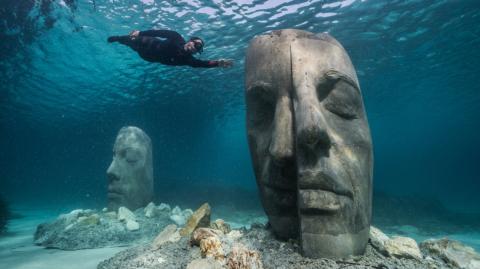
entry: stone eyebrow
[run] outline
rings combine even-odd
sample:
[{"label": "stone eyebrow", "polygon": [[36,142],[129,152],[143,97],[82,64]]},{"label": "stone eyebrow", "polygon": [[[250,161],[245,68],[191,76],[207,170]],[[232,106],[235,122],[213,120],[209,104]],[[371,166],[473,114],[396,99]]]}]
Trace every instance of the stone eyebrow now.
[{"label": "stone eyebrow", "polygon": [[274,87],[271,84],[266,82],[261,81],[259,82],[255,82],[250,85],[247,89],[247,92],[256,91],[258,91],[260,89],[264,89],[268,91],[269,91]]},{"label": "stone eyebrow", "polygon": [[346,74],[343,73],[333,69],[331,69],[327,71],[322,79],[327,81],[330,80],[334,80],[336,81],[341,80],[345,82],[357,90],[358,93],[361,94],[359,87],[356,81]]}]

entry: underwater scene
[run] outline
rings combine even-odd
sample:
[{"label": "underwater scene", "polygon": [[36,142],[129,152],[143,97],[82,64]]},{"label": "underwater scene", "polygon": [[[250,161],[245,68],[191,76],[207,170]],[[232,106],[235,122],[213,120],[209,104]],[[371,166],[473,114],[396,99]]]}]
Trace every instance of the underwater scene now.
[{"label": "underwater scene", "polygon": [[480,2],[475,0],[388,0],[163,0],[1,0],[0,13],[0,269],[121,269],[186,268],[190,269],[329,268],[453,268],[480,269],[480,75]]}]

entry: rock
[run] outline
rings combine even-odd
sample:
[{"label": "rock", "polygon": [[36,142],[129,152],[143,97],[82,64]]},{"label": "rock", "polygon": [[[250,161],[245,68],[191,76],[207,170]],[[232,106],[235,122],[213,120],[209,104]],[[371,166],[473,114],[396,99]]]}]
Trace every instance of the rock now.
[{"label": "rock", "polygon": [[406,237],[397,236],[385,241],[385,249],[389,256],[400,258],[412,258],[420,260],[422,259],[422,255],[419,248],[417,244],[413,239]]},{"label": "rock", "polygon": [[158,209],[153,202],[150,202],[144,209],[144,213],[146,217],[151,218],[157,216],[159,214],[159,210]]},{"label": "rock", "polygon": [[382,231],[375,227],[371,226],[370,229],[370,242],[372,245],[374,247],[380,252],[383,254],[387,254],[386,250],[385,249],[385,243],[388,239],[389,241],[389,237],[382,232]]},{"label": "rock", "polygon": [[65,214],[62,214],[57,218],[63,220],[65,223],[65,225],[68,225],[73,223],[76,222],[79,217],[83,215],[83,210],[81,209],[75,209],[77,210],[73,210],[69,213]]},{"label": "rock", "polygon": [[121,220],[126,221],[130,220],[135,221],[136,219],[136,218],[133,212],[128,209],[129,208],[124,207],[120,207],[118,210],[118,220],[123,221]]},{"label": "rock", "polygon": [[187,266],[186,269],[221,269],[223,268],[221,264],[213,259],[194,259],[196,260],[192,260]]},{"label": "rock", "polygon": [[117,219],[117,213],[113,211],[109,211],[111,212],[107,212],[103,215],[107,218],[112,219]]},{"label": "rock", "polygon": [[467,269],[473,269],[480,268],[480,256],[473,248],[466,246],[459,242],[454,240],[451,240],[447,238],[441,239],[434,239],[426,240],[419,245],[423,252],[439,260],[441,260],[453,267],[457,267]]},{"label": "rock", "polygon": [[97,214],[91,214],[93,215],[79,217],[77,221],[78,224],[81,225],[98,225],[100,222],[100,216]]},{"label": "rock", "polygon": [[222,231],[224,234],[228,234],[231,230],[231,229],[230,225],[223,220],[222,219],[218,219],[216,220],[210,224],[210,228]]},{"label": "rock", "polygon": [[227,258],[226,267],[230,269],[262,269],[263,265],[261,260],[260,255],[257,251],[250,250],[241,244],[236,244],[232,248],[232,250],[229,254]]},{"label": "rock", "polygon": [[191,234],[196,228],[203,227],[209,227],[210,223],[210,219],[211,209],[208,203],[204,203],[201,207],[197,209],[189,219],[186,224],[185,227],[180,230],[180,235],[183,236],[187,236]]},{"label": "rock", "polygon": [[164,211],[171,211],[171,209],[170,205],[163,203],[161,203],[157,208],[159,209],[157,210]]},{"label": "rock", "polygon": [[129,219],[127,220],[126,221],[126,226],[127,230],[131,231],[135,231],[139,229],[140,227],[139,223],[134,220]]},{"label": "rock", "polygon": [[165,227],[163,231],[159,233],[152,243],[152,249],[155,250],[159,249],[161,246],[167,242],[175,242],[179,240],[180,239],[180,235],[177,231],[177,226],[174,224],[172,224]]},{"label": "rock", "polygon": [[102,212],[106,213],[108,210],[105,206],[102,210]]},{"label": "rock", "polygon": [[215,236],[211,237],[208,237],[200,241],[200,248],[202,255],[202,257],[209,257],[213,258],[217,260],[223,261],[225,257],[223,249],[220,240]]},{"label": "rock", "polygon": [[227,234],[227,238],[229,238],[231,240],[236,240],[240,238],[241,236],[242,238],[242,233],[238,230],[232,230],[231,232]]},{"label": "rock", "polygon": [[177,225],[182,226],[186,223],[188,218],[193,214],[193,211],[191,209],[187,209],[182,211],[177,205],[171,212],[170,217],[170,219],[176,223]]},{"label": "rock", "polygon": [[192,246],[193,245],[199,246],[201,241],[202,240],[209,237],[217,237],[222,235],[222,232],[219,230],[217,230],[209,228],[205,228],[201,227],[203,228],[197,228],[192,234],[190,242]]}]

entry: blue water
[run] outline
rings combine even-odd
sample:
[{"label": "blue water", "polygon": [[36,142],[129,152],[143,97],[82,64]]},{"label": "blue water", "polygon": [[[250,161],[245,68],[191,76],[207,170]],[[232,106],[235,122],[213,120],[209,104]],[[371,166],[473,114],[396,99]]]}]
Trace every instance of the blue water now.
[{"label": "blue water", "polygon": [[[375,159],[374,176],[375,193],[431,199],[454,212],[480,213],[480,142],[478,135],[480,128],[480,3],[474,0],[452,1],[321,1],[271,1],[128,0],[64,1],[2,0],[0,8],[0,193],[12,204],[92,206],[101,207],[105,202],[106,170],[111,160],[113,141],[121,126],[134,125],[146,130],[153,142],[155,189],[156,200],[193,205],[205,200],[227,201],[244,206],[259,206],[246,139],[244,92],[244,56],[249,40],[256,35],[276,29],[296,28],[318,33],[327,31],[344,45],[357,69],[373,138]],[[146,30],[152,28],[173,29],[185,36],[201,36],[207,43],[201,59],[231,58],[236,62],[231,69],[195,69],[187,67],[170,67],[145,62],[127,47],[106,43],[107,36],[126,34],[134,29]]]}]

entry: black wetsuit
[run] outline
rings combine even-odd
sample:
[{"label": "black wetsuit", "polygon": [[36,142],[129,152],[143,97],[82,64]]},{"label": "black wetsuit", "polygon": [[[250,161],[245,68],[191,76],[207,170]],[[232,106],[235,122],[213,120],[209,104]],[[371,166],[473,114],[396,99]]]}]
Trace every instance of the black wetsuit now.
[{"label": "black wetsuit", "polygon": [[[194,67],[202,67],[207,68],[214,67],[218,67],[218,61],[211,60],[209,61],[205,61],[197,59],[190,53],[184,50],[184,46],[186,42],[180,34],[174,31],[166,30],[148,30],[146,31],[140,31],[138,36],[133,38],[130,36],[113,36],[108,39],[109,42],[118,42],[128,46],[135,50],[145,60],[151,62],[158,62],[167,65],[188,65]],[[163,40],[156,37],[164,38],[166,40]]]}]

